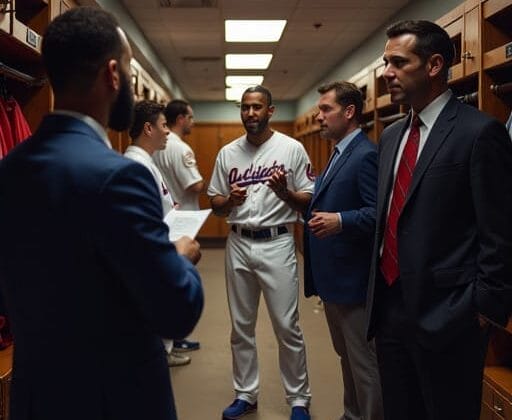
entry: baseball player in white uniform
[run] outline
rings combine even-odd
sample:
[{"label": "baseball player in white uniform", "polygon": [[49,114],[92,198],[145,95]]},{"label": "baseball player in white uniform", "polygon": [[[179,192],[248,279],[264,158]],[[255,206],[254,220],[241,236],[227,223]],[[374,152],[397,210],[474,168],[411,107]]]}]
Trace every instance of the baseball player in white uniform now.
[{"label": "baseball player in white uniform", "polygon": [[[194,123],[194,115],[190,104],[183,100],[177,99],[169,102],[165,108],[164,112],[170,131],[167,137],[167,143],[164,150],[157,150],[152,157],[163,177],[177,206],[180,210],[199,210],[198,196],[200,192],[204,190],[204,180],[199,172],[193,149],[181,139],[190,133]],[[174,341],[174,352],[197,350],[200,346],[200,342],[183,339]]]},{"label": "baseball player in white uniform", "polygon": [[194,153],[190,146],[181,139],[190,133],[193,123],[193,112],[189,104],[182,100],[173,100],[167,106],[165,110],[165,115],[167,119],[170,131],[167,137],[167,143],[164,150],[156,151],[153,155],[153,160],[161,172],[167,185],[170,189],[172,195],[181,210],[199,210],[198,197],[199,193],[204,189],[204,181],[198,169]]},{"label": "baseball player in white uniform", "polygon": [[314,186],[310,162],[303,145],[282,133],[272,131],[267,124],[274,110],[270,92],[260,85],[247,89],[242,97],[241,115],[247,134],[233,141],[221,149],[217,157],[208,193],[215,214],[227,217],[231,229],[226,246],[226,279],[229,307],[232,324],[231,341],[234,383],[236,399],[223,413],[223,419],[236,419],[256,409],[259,389],[259,379],[255,330],[260,294],[264,297],[279,345],[279,359],[281,375],[288,403],[292,408],[291,420],[305,420],[310,418],[308,409],[311,397],[307,373],[305,347],[301,330],[298,324],[298,277],[292,224],[298,220],[297,211],[303,211],[310,201]]},{"label": "baseball player in white uniform", "polygon": [[164,107],[152,101],[142,101],[136,104],[134,111],[135,117],[129,134],[132,139],[132,143],[125,151],[124,156],[140,163],[146,167],[151,173],[159,189],[163,210],[163,217],[175,206],[173,200],[159,170],[153,162],[152,157],[153,151],[165,148],[169,131],[163,111]]},{"label": "baseball player in white uniform", "polygon": [[[163,218],[174,206],[174,202],[171,194],[164,181],[161,173],[154,163],[151,156],[155,151],[164,149],[166,144],[169,131],[164,114],[164,106],[152,101],[144,100],[136,104],[134,110],[134,119],[129,134],[133,142],[125,151],[124,156],[140,163],[146,167],[151,173],[159,190],[163,209]],[[168,355],[168,360],[169,366],[179,366],[189,364],[192,358],[173,352],[173,340],[163,339],[164,346]],[[179,254],[180,252],[180,242],[189,240],[183,238],[175,242]]]}]

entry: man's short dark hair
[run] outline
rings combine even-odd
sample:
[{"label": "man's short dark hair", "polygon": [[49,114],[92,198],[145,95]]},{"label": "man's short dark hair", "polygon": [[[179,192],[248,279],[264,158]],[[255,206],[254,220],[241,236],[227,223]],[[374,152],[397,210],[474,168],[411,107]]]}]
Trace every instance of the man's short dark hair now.
[{"label": "man's short dark hair", "polygon": [[447,80],[448,75],[448,71],[453,62],[455,51],[454,46],[448,34],[443,28],[432,22],[424,20],[405,20],[396,23],[387,28],[386,35],[390,38],[394,38],[404,34],[412,34],[416,36],[416,40],[413,52],[421,58],[424,62],[434,54],[440,54],[444,59],[443,74]]},{"label": "man's short dark hair", "polygon": [[353,104],[355,108],[355,120],[360,123],[363,109],[363,96],[361,91],[355,84],[345,81],[336,81],[325,84],[319,87],[317,91],[321,94],[324,94],[332,90],[335,90],[336,102],[337,103],[345,107]]},{"label": "man's short dark hair", "polygon": [[72,89],[84,92],[90,89],[102,66],[111,59],[120,60],[123,50],[121,38],[118,31],[119,26],[115,18],[109,13],[98,8],[86,7],[79,7],[70,10],[55,18],[49,25],[43,38],[42,47],[42,55],[49,79],[55,92],[61,92]]},{"label": "man's short dark hair", "polygon": [[266,98],[267,106],[271,106],[272,104],[272,95],[270,91],[266,88],[265,87],[260,85],[256,85],[248,88],[243,92],[242,98],[248,93],[260,93]]},{"label": "man's short dark hair", "polygon": [[143,131],[145,123],[148,122],[155,126],[157,121],[160,114],[163,114],[164,110],[164,105],[156,103],[155,101],[147,100],[143,100],[135,104],[132,126],[129,131],[129,136],[134,140],[140,136]]},{"label": "man's short dark hair", "polygon": [[180,99],[176,99],[169,102],[165,108],[164,113],[167,120],[168,125],[171,126],[175,125],[177,120],[178,116],[183,115],[188,115],[189,111],[190,104],[186,101]]}]

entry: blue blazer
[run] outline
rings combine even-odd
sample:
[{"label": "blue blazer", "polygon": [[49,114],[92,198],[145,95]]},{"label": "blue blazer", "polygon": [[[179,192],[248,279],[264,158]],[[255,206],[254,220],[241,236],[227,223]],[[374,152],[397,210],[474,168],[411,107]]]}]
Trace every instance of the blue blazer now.
[{"label": "blue blazer", "polygon": [[[357,135],[343,152],[322,182],[323,174],[316,179],[315,191],[305,216],[304,242],[305,280],[305,296],[319,295],[323,301],[339,304],[355,304],[365,302],[375,225],[375,213],[377,182],[377,154],[376,147],[363,132]],[[340,233],[321,239],[316,238],[307,227],[307,223],[311,217],[314,209],[320,211],[341,213],[342,229]]]},{"label": "blue blazer", "polygon": [[168,238],[168,229],[162,221],[162,209],[157,187],[150,173],[145,167],[110,150],[94,130],[77,119],[61,115],[48,115],[34,135],[16,148],[0,163],[0,280],[14,335],[14,365],[11,392],[11,420],[45,419],[60,420],[133,419],[176,420],[168,367],[161,337],[180,338],[187,336],[197,323],[203,306],[203,295],[199,276],[192,264],[178,254]]}]

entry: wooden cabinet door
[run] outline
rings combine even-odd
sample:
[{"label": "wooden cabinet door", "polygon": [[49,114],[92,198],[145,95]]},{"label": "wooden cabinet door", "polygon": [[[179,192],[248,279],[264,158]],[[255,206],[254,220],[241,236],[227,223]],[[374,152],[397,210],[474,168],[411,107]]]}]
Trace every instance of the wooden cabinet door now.
[{"label": "wooden cabinet door", "polygon": [[[220,148],[219,135],[219,127],[215,124],[197,124],[192,129],[191,133],[186,140],[194,151],[198,166],[199,171],[203,178],[206,184],[206,188],[208,187],[215,162],[217,154]],[[220,219],[214,215],[210,215],[197,236],[204,237],[217,237],[221,236]],[[199,195],[199,204],[201,208],[210,208],[210,203],[206,191]]]},{"label": "wooden cabinet door", "polygon": [[480,52],[479,19],[480,8],[476,6],[475,8],[465,13],[464,18],[464,50],[462,53],[464,68],[464,74],[465,76],[473,74],[479,71],[480,67],[480,58],[481,50]]},{"label": "wooden cabinet door", "polygon": [[487,403],[483,402],[481,408],[480,420],[495,420],[494,413],[492,409]]},{"label": "wooden cabinet door", "polygon": [[465,52],[464,37],[464,19],[463,14],[456,19],[450,23],[443,27],[450,37],[454,46],[455,52],[454,60],[450,69],[449,76],[449,81],[458,80],[464,76],[464,65],[463,61],[467,61],[462,58]]}]

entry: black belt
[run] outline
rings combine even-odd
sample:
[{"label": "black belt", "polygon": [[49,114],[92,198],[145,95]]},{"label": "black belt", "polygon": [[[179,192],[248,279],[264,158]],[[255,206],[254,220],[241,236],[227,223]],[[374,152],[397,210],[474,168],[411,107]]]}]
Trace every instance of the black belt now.
[{"label": "black belt", "polygon": [[252,230],[240,227],[236,225],[232,225],[231,228],[232,231],[239,234],[244,237],[247,237],[253,239],[269,239],[276,236],[287,233],[289,232],[286,225],[281,225],[276,228],[269,228],[257,230]]}]

